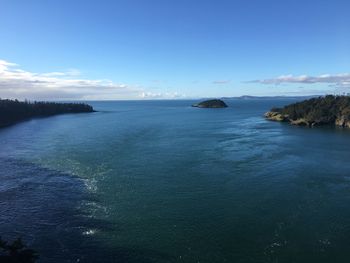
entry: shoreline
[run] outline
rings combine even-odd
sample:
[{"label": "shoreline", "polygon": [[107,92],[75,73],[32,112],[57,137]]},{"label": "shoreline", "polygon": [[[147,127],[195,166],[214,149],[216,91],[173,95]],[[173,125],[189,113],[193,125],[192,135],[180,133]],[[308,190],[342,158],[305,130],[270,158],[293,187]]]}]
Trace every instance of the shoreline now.
[{"label": "shoreline", "polygon": [[88,104],[82,103],[68,103],[46,102],[21,102],[17,100],[0,99],[0,129],[14,125],[19,123],[25,121],[36,118],[44,118],[62,114],[85,113],[89,113],[96,112],[93,107]]},{"label": "shoreline", "polygon": [[283,122],[289,123],[293,125],[310,127],[321,126],[332,126],[344,128],[350,128],[350,96],[339,96],[327,95],[327,96],[310,99],[284,106],[283,108],[273,108],[264,114],[265,118],[272,121]]}]

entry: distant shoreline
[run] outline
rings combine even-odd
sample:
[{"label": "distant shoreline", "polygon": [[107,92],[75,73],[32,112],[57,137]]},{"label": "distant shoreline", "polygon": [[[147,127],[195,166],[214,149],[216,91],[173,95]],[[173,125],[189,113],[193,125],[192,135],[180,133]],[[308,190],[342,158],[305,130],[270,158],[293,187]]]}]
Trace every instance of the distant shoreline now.
[{"label": "distant shoreline", "polygon": [[221,99],[308,99],[323,96],[321,95],[310,95],[304,96],[306,95],[294,96],[283,95],[275,96],[260,96],[242,95],[244,96],[232,97],[221,97]]}]

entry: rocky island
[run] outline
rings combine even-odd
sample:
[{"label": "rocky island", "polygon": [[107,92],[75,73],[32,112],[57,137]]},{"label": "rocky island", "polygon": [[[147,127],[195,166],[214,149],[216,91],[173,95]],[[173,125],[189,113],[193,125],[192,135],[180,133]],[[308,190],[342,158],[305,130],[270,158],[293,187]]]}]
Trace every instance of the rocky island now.
[{"label": "rocky island", "polygon": [[228,107],[226,103],[223,101],[219,99],[211,99],[213,100],[208,100],[195,104],[192,105],[192,107],[205,108],[224,108]]},{"label": "rocky island", "polygon": [[330,125],[350,128],[350,96],[339,96],[327,95],[327,96],[309,99],[301,102],[291,104],[281,108],[274,108],[265,114],[266,118],[273,121],[288,122],[294,125],[306,126],[311,127],[325,125]]},{"label": "rocky island", "polygon": [[55,115],[59,114],[74,113],[80,113],[95,112],[92,106],[84,103],[68,103],[46,102],[33,102],[13,100],[4,99],[0,99],[0,128],[14,124],[21,121],[36,117],[46,117]]}]

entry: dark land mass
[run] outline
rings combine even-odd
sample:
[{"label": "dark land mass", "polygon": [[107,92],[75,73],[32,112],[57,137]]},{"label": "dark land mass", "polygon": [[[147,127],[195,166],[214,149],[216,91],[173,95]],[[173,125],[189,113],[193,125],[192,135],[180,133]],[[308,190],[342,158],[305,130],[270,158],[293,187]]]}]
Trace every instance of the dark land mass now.
[{"label": "dark land mass", "polygon": [[314,126],[331,125],[350,128],[350,96],[339,96],[327,95],[327,96],[310,99],[288,105],[282,108],[272,108],[269,112],[265,113],[265,117],[270,120],[284,122],[288,122],[295,125],[314,127]]},{"label": "dark land mass", "polygon": [[0,236],[0,262],[5,263],[34,263],[39,257],[39,256],[35,250],[27,248],[20,238],[17,239],[11,243],[4,241],[3,241]]},{"label": "dark land mass", "polygon": [[224,108],[228,107],[227,105],[224,101],[217,99],[211,99],[213,100],[208,100],[195,104],[192,105],[192,107],[205,108]]},{"label": "dark land mass", "polygon": [[266,100],[271,99],[288,99],[305,100],[321,96],[319,95],[298,96],[288,96],[290,95],[284,96],[258,96],[246,95],[242,95],[244,96],[234,97],[222,97],[221,99],[225,100],[238,99],[245,99],[243,100],[256,99]]},{"label": "dark land mass", "polygon": [[26,101],[24,102],[16,100],[0,99],[0,128],[3,127],[15,124],[15,123],[37,117],[46,117],[60,114],[75,113],[82,113],[95,112],[92,106],[84,103],[68,103],[46,102],[30,102]]}]

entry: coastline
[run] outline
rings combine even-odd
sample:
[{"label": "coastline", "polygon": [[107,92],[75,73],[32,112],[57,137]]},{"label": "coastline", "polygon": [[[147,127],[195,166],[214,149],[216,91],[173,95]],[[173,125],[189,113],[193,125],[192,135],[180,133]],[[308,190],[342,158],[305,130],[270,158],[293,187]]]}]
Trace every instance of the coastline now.
[{"label": "coastline", "polygon": [[35,118],[43,118],[58,115],[64,114],[81,113],[89,113],[96,112],[93,107],[87,104],[83,103],[68,103],[46,102],[30,102],[24,101],[24,102],[16,100],[0,99],[0,128],[3,128],[11,126],[21,122],[29,120]]},{"label": "coastline", "polygon": [[310,127],[321,126],[326,126],[324,125],[346,128],[350,128],[350,96],[339,96],[327,95],[327,96],[315,98],[287,105],[282,108],[273,108],[264,114],[265,118],[272,121],[287,122],[293,125]]}]

